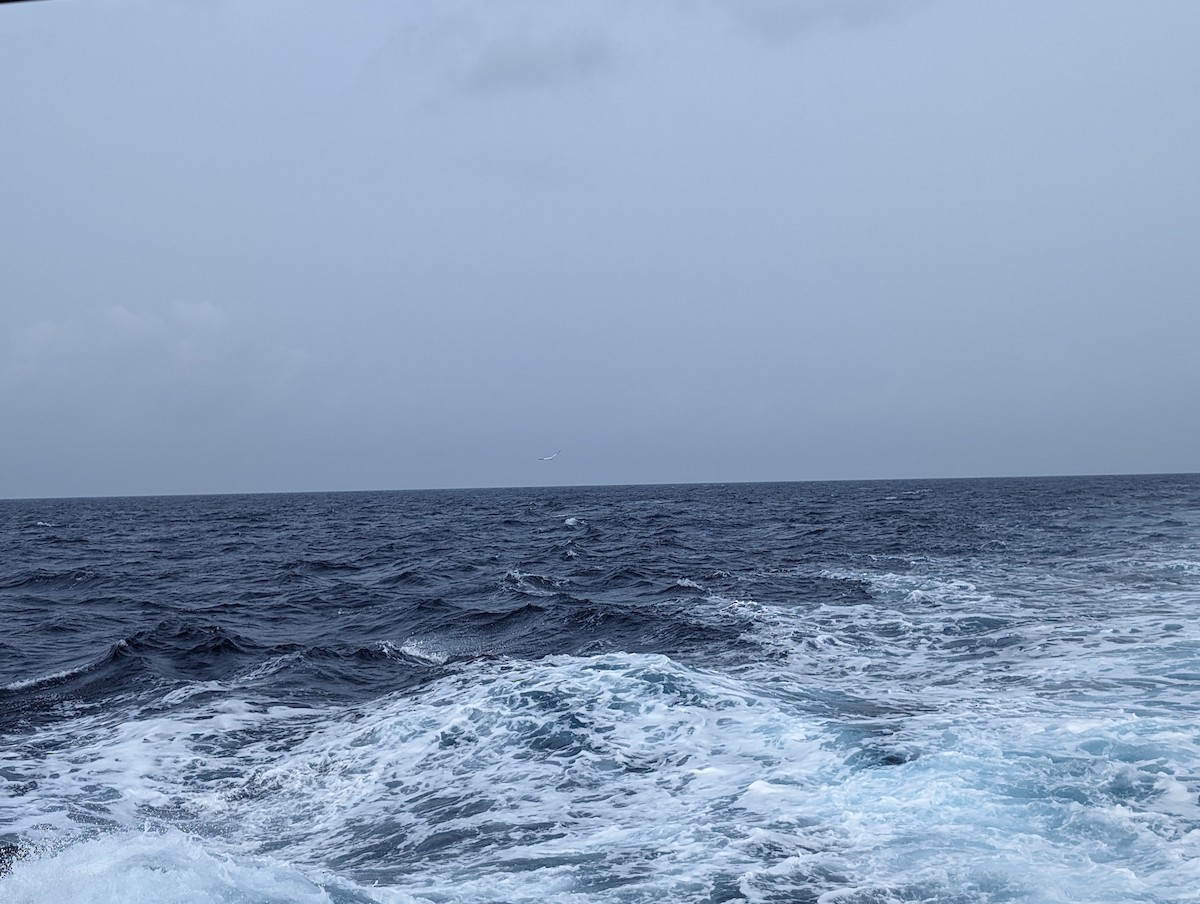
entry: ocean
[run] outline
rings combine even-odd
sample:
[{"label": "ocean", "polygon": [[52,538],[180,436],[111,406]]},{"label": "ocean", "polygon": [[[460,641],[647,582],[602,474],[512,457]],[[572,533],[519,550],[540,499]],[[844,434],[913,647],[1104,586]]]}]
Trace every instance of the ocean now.
[{"label": "ocean", "polygon": [[658,486],[0,501],[0,899],[8,904],[466,902],[819,902],[823,904],[1200,901],[1200,476],[1171,476]]}]

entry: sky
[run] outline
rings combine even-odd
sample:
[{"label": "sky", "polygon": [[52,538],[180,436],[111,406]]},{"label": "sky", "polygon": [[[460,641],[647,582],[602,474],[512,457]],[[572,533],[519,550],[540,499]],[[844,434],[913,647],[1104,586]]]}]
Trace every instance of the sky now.
[{"label": "sky", "polygon": [[1091,0],[506,0],[54,0],[0,6],[0,497],[1167,472],[1200,472],[1200,3]]}]

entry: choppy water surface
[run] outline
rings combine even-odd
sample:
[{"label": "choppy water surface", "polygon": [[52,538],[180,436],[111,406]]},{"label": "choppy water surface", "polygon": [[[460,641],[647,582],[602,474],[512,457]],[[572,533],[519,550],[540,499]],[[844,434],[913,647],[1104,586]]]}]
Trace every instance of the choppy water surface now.
[{"label": "choppy water surface", "polygon": [[0,900],[16,902],[840,902],[1172,902],[1200,900],[1200,477],[1168,477],[652,487],[0,502]]}]

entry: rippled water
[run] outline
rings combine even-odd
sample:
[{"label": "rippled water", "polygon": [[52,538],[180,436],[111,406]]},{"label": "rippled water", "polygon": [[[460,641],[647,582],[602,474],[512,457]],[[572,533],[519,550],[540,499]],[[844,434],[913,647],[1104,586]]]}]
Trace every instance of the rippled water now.
[{"label": "rippled water", "polygon": [[553,489],[0,502],[0,900],[20,902],[683,902],[1170,902],[1199,900],[1200,847],[1200,476]]}]

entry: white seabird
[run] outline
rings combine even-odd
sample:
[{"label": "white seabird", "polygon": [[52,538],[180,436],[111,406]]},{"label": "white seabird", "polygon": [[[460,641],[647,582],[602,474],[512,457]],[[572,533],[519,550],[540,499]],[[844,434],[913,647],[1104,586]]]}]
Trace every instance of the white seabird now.
[{"label": "white seabird", "polygon": [[552,460],[558,456],[562,450],[557,450],[551,455],[539,458],[540,461],[547,461]]}]

